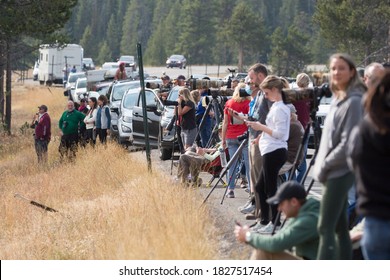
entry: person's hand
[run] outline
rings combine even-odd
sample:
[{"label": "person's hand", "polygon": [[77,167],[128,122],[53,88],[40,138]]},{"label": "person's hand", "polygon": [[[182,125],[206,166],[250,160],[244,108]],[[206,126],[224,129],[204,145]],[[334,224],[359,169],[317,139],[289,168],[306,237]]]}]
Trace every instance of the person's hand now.
[{"label": "person's hand", "polygon": [[257,131],[262,130],[263,126],[261,123],[256,121],[257,122],[251,121],[245,121],[245,124],[249,127],[250,127],[255,130]]},{"label": "person's hand", "polygon": [[202,157],[205,153],[205,149],[200,147],[197,147],[196,150],[197,154],[201,155]]},{"label": "person's hand", "polygon": [[247,226],[243,226],[243,227],[236,225],[235,228],[234,233],[237,241],[244,243],[246,242],[246,234],[249,230],[249,227]]}]

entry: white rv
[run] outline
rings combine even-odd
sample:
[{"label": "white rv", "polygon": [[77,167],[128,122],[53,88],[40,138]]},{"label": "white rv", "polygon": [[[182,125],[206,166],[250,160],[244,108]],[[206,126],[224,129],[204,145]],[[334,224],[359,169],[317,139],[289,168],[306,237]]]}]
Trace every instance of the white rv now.
[{"label": "white rv", "polygon": [[39,51],[39,74],[38,79],[41,84],[64,84],[64,79],[69,73],[74,66],[77,72],[82,71],[83,66],[82,62],[83,58],[83,49],[80,45],[74,44],[70,44],[66,45],[57,47],[52,45],[41,45]]}]

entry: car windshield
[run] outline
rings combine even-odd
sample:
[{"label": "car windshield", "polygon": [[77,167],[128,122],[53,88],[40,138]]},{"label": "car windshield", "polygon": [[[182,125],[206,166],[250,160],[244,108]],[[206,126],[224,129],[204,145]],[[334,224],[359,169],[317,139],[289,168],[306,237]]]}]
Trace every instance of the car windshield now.
[{"label": "car windshield", "polygon": [[104,69],[106,69],[119,68],[119,65],[117,64],[103,64],[102,67]]},{"label": "car windshield", "polygon": [[85,79],[81,80],[77,83],[77,88],[86,88],[87,86],[87,80],[86,79],[84,80]]},{"label": "car windshield", "polygon": [[139,92],[134,92],[126,95],[123,101],[123,107],[128,109],[132,109],[135,105],[137,101],[138,93]]},{"label": "car windshield", "polygon": [[77,81],[78,77],[79,78],[85,77],[85,74],[83,73],[79,74],[71,75],[69,77],[69,81],[67,82],[72,83],[73,83]]},{"label": "car windshield", "polygon": [[133,89],[139,87],[140,85],[139,80],[138,82],[128,83],[115,85],[113,89],[112,98],[113,101],[117,101],[121,100],[125,92],[129,89]]},{"label": "car windshield", "polygon": [[182,56],[178,55],[173,55],[169,58],[172,59],[178,59],[179,60],[183,58]]}]

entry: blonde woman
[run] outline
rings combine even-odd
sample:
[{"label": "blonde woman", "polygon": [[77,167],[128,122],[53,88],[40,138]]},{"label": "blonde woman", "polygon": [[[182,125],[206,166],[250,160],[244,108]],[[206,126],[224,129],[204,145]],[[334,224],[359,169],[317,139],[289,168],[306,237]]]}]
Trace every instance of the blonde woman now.
[{"label": "blonde woman", "polygon": [[179,90],[179,95],[177,100],[178,104],[178,109],[177,111],[179,119],[179,123],[181,127],[181,138],[183,143],[184,149],[191,147],[195,141],[197,133],[197,128],[195,116],[195,102],[188,88],[183,88]]},{"label": "blonde woman", "polygon": [[320,217],[318,227],[320,238],[319,252],[317,258],[320,259],[352,259],[352,247],[348,229],[347,200],[348,192],[354,183],[354,175],[348,168],[346,153],[348,145],[349,136],[352,130],[359,122],[363,118],[362,96],[366,89],[357,72],[355,64],[349,55],[345,54],[335,54],[330,57],[330,88],[333,94],[333,100],[331,103],[329,112],[325,120],[318,153],[313,172],[313,177],[323,184],[323,192],[320,210]]},{"label": "blonde woman", "polygon": [[[232,158],[240,145],[240,141],[236,138],[243,134],[247,131],[247,127],[244,122],[237,119],[233,117],[234,114],[247,115],[249,111],[250,95],[244,97],[240,97],[240,89],[244,89],[246,87],[245,83],[239,83],[235,89],[232,98],[225,103],[223,126],[222,127],[222,142],[223,146],[228,148],[230,158]],[[235,171],[236,161],[231,163],[231,168],[228,169],[228,174],[229,182],[228,191],[226,196],[229,198],[234,198],[235,178],[234,179]],[[243,157],[246,169],[246,177],[249,178],[249,164],[248,147],[246,144],[242,151],[242,157]]]}]

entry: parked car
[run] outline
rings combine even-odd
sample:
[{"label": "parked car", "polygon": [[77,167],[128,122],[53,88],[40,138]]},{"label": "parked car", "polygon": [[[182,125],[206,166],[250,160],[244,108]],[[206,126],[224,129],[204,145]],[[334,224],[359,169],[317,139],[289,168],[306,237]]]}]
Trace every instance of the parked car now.
[{"label": "parked car", "polygon": [[108,90],[107,95],[109,99],[109,105],[111,113],[111,124],[110,128],[111,132],[111,136],[114,138],[118,138],[118,119],[120,114],[119,110],[123,96],[128,89],[135,88],[139,87],[140,83],[139,81],[123,80],[115,81],[111,84]]},{"label": "parked car", "polygon": [[74,92],[75,93],[71,94],[72,101],[75,103],[79,103],[82,98],[84,98],[84,96],[87,92],[87,78],[83,77],[82,78],[78,78],[76,81]]},{"label": "parked car", "polygon": [[129,67],[132,68],[132,71],[136,71],[137,67],[134,56],[128,55],[122,55],[119,59],[118,61],[120,62],[124,62],[125,63],[125,67]]},{"label": "parked car", "polygon": [[83,66],[83,69],[86,70],[95,70],[95,66],[92,58],[83,58],[82,62]]},{"label": "parked car", "polygon": [[[151,148],[158,148],[159,144],[160,128],[160,124],[161,116],[164,110],[164,106],[156,93],[154,89],[146,89],[145,91],[146,107],[148,124],[149,144]],[[144,124],[142,100],[139,95],[132,110],[132,116],[133,138],[133,145],[138,146],[145,146],[145,135]]]},{"label": "parked car", "polygon": [[74,73],[69,73],[68,79],[66,84],[65,87],[64,95],[69,97],[69,99],[75,102],[78,100],[73,100],[76,82],[78,78],[84,78],[86,77],[85,72],[78,72]]},{"label": "parked car", "polygon": [[117,62],[106,62],[102,65],[102,69],[106,70],[104,77],[106,79],[114,79],[116,72],[119,67],[119,63]]},{"label": "parked car", "polygon": [[[171,158],[173,149],[178,150],[178,145],[175,140],[175,128],[167,131],[166,129],[169,124],[174,116],[175,106],[165,106],[161,116],[159,132],[158,140],[159,156],[161,160],[167,160]],[[177,86],[172,88],[167,97],[168,102],[175,102],[177,99],[179,90],[184,87]]]},{"label": "parked car", "polygon": [[187,63],[186,59],[183,55],[179,55],[173,54],[175,55],[171,55],[168,59],[167,57],[166,63],[166,67],[168,68],[179,67],[180,69],[184,68],[185,70]]},{"label": "parked car", "polygon": [[[112,94],[110,95],[111,121],[111,130],[112,134],[117,140],[119,144],[123,144],[127,145],[132,142],[132,116],[133,118],[132,110],[134,106],[138,100],[138,96],[140,92],[140,81],[116,82],[117,85],[112,87]],[[145,87],[159,87],[157,86],[163,82],[159,79],[154,80],[145,80]],[[117,103],[119,96],[121,94],[121,99],[119,103]],[[122,89],[124,91],[122,94]]]}]

